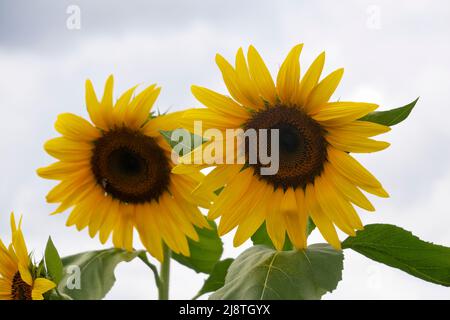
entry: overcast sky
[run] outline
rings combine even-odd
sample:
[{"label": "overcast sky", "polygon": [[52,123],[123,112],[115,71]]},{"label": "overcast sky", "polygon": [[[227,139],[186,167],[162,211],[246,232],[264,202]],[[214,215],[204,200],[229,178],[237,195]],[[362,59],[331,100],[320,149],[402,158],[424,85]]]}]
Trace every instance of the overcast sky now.
[{"label": "overcast sky", "polygon": [[[376,213],[360,212],[364,223],[392,223],[412,231],[423,239],[450,247],[450,214],[447,203],[450,191],[450,124],[450,94],[448,77],[450,72],[450,3],[446,1],[407,0],[403,1],[255,1],[172,1],[0,0],[0,167],[2,171],[0,182],[0,238],[9,239],[9,212],[24,213],[24,229],[29,248],[34,248],[37,256],[41,256],[48,234],[52,236],[62,255],[102,248],[98,240],[65,226],[67,213],[52,218],[48,215],[55,207],[45,203],[45,195],[55,183],[36,177],[35,170],[54,161],[43,152],[42,143],[56,135],[52,125],[60,112],[72,112],[86,117],[84,102],[84,80],[89,77],[100,91],[107,76],[113,72],[116,82],[115,95],[138,83],[147,84],[156,82],[164,88],[156,105],[161,111],[176,110],[199,105],[190,94],[190,84],[198,84],[225,93],[225,88],[213,57],[218,51],[231,60],[238,48],[254,44],[265,59],[270,69],[275,73],[292,45],[305,43],[301,58],[304,66],[323,50],[327,53],[326,72],[343,66],[346,72],[334,98],[375,102],[385,109],[401,106],[420,96],[420,100],[409,119],[384,136],[393,145],[382,153],[360,156],[361,161],[380,179],[391,195],[390,199],[371,198],[377,209]],[[450,289],[428,283],[367,259],[359,254],[346,251],[343,280],[333,294],[326,295],[325,299],[450,299]],[[107,297],[114,299],[143,299],[156,297],[152,276],[144,266],[136,261],[120,265],[116,273],[118,281]],[[191,298],[201,286],[204,277],[174,263],[172,275],[172,298]],[[80,30],[67,28],[68,10],[74,5],[81,10]],[[225,237],[226,249],[224,256],[234,257],[248,247],[232,248],[230,235]],[[311,238],[312,242],[323,241],[316,231]]]}]

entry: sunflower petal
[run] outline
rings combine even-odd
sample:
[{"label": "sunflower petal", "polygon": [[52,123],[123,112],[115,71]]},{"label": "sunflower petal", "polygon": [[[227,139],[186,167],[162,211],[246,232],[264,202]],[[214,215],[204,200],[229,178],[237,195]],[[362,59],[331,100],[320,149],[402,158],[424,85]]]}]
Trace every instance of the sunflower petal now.
[{"label": "sunflower petal", "polygon": [[48,154],[60,160],[71,161],[86,161],[90,159],[91,155],[91,151],[93,148],[93,144],[88,143],[79,141],[74,141],[63,137],[59,137],[50,140],[45,143],[44,148]]},{"label": "sunflower petal", "polygon": [[200,102],[211,110],[225,116],[228,116],[240,118],[244,120],[248,119],[249,113],[245,109],[230,98],[221,94],[215,92],[206,88],[195,86],[191,86],[192,93],[196,98]]},{"label": "sunflower petal", "polygon": [[315,196],[314,187],[308,183],[305,194],[305,199],[306,205],[313,221],[326,241],[336,249],[339,250],[341,249],[341,244],[334,226],[330,219],[329,219],[321,209],[318,204]]},{"label": "sunflower petal", "polygon": [[97,98],[91,81],[90,80],[86,80],[86,92],[85,96],[86,102],[86,107],[92,122],[99,128],[106,130],[108,127],[104,120],[103,121],[102,111],[100,107],[100,103]]},{"label": "sunflower petal", "polygon": [[300,87],[298,92],[298,96],[296,100],[297,104],[304,107],[307,113],[310,111],[306,103],[311,92],[316,86],[320,78],[323,68],[325,60],[325,52],[322,52],[314,61],[309,68],[303,77],[300,83]]},{"label": "sunflower petal", "polygon": [[333,102],[331,103],[327,103],[324,108],[315,111],[311,114],[313,118],[321,124],[325,126],[340,126],[345,125],[362,117],[378,108],[378,105],[370,103],[350,102]]},{"label": "sunflower petal", "polygon": [[249,68],[250,74],[255,84],[258,89],[261,96],[267,101],[272,104],[276,104],[277,95],[276,88],[273,80],[270,73],[265,64],[263,60],[255,48],[250,44],[248,51],[248,58]]},{"label": "sunflower petal", "polygon": [[285,240],[286,229],[286,225],[284,219],[282,209],[282,205],[284,196],[284,192],[278,189],[273,196],[272,202],[267,211],[266,222],[266,226],[267,232],[274,245],[277,250],[281,251],[283,248]]},{"label": "sunflower petal", "polygon": [[337,134],[354,135],[362,137],[370,137],[385,133],[390,131],[391,129],[390,127],[375,123],[366,121],[354,121],[347,124],[341,126],[335,127],[331,127],[327,128],[327,131],[332,134]]},{"label": "sunflower petal", "polygon": [[38,278],[34,280],[33,287],[33,292],[36,292],[41,294],[45,293],[50,290],[56,287],[56,284],[53,282],[47,279],[43,278]]},{"label": "sunflower petal", "polygon": [[241,91],[253,104],[263,108],[263,103],[259,97],[259,93],[257,88],[253,80],[250,76],[249,71],[242,48],[239,49],[236,55],[236,69],[235,67],[237,77]]},{"label": "sunflower petal", "polygon": [[299,87],[300,75],[300,65],[299,58],[304,44],[300,44],[293,47],[289,53],[285,60],[281,66],[277,78],[277,87],[278,95],[282,102],[286,104],[290,104],[295,102],[294,100],[297,95]]},{"label": "sunflower petal", "polygon": [[86,120],[76,115],[69,113],[64,113],[59,115],[55,124],[55,129],[64,136],[69,139],[80,141],[78,140],[90,142],[98,138],[101,134],[99,130],[94,127]]},{"label": "sunflower petal", "polygon": [[225,84],[229,92],[233,98],[238,102],[249,108],[255,109],[259,109],[260,105],[251,101],[240,88],[239,81],[238,77],[234,69],[230,63],[220,55],[218,53],[216,56],[216,62],[218,66],[221,71]]},{"label": "sunflower petal", "polygon": [[342,68],[336,70],[323,79],[311,92],[308,97],[306,104],[306,109],[309,113],[313,113],[320,109],[327,103],[338,86],[340,82],[343,75],[344,69]]},{"label": "sunflower petal", "polygon": [[360,153],[368,153],[380,151],[385,149],[390,146],[390,143],[382,141],[379,141],[355,135],[334,132],[326,136],[326,140],[334,147],[339,150],[347,152]]},{"label": "sunflower petal", "polygon": [[367,170],[356,160],[351,156],[347,153],[336,149],[332,147],[328,147],[328,159],[333,168],[337,170],[341,174],[351,181],[355,183],[359,186],[365,186],[377,189],[383,188],[382,187],[381,183]]}]

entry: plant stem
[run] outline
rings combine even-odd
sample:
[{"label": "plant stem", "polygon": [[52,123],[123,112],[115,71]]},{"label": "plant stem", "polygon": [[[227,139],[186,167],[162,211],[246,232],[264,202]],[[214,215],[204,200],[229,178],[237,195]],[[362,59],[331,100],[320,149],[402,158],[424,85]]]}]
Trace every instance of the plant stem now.
[{"label": "plant stem", "polygon": [[155,283],[158,288],[159,288],[161,284],[159,283],[161,282],[159,276],[158,271],[156,266],[151,263],[150,262],[148,259],[147,254],[145,251],[141,251],[138,256],[139,259],[144,262],[144,264],[150,268],[154,275]]},{"label": "plant stem", "polygon": [[164,243],[163,248],[163,255],[164,259],[162,263],[161,262],[160,275],[160,285],[158,289],[159,293],[159,300],[169,300],[169,292],[170,270],[170,266],[171,252],[169,248]]}]

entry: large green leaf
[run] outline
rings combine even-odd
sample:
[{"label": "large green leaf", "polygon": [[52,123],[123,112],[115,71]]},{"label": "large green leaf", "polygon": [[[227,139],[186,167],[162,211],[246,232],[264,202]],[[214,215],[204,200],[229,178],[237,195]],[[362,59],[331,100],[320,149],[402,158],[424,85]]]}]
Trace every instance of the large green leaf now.
[{"label": "large green leaf", "polygon": [[[267,231],[265,223],[264,222],[252,236],[251,239],[254,245],[264,245],[271,248],[275,248],[267,232]],[[311,218],[309,218],[307,224],[307,235],[309,236],[316,226],[315,225]],[[285,242],[283,248],[284,251],[292,250],[293,246],[287,234],[286,235]]]},{"label": "large green leaf", "polygon": [[417,102],[419,98],[410,103],[402,107],[397,108],[385,111],[377,111],[370,113],[359,120],[368,121],[388,126],[392,126],[397,124],[401,122],[407,118],[411,112]]},{"label": "large green leaf", "polygon": [[315,244],[302,251],[279,251],[263,246],[255,246],[245,251],[231,264],[223,287],[211,295],[210,299],[265,300],[282,299],[289,300],[320,299],[323,294],[333,291],[342,277],[343,261],[343,255],[341,251],[337,251],[327,244]]},{"label": "large green leaf", "polygon": [[107,293],[111,290],[115,282],[115,278],[114,271],[117,265],[122,262],[128,262],[135,258],[139,253],[139,251],[130,252],[120,249],[108,249],[104,250],[86,252],[66,257],[62,259],[64,267],[64,274],[62,279],[58,286],[58,290],[61,294],[66,295],[75,300],[98,300],[104,298]]},{"label": "large green leaf", "polygon": [[450,286],[450,248],[426,242],[421,240],[410,232],[394,225],[384,224],[373,224],[366,225],[364,230],[358,231],[355,237],[349,237],[342,243],[342,247],[352,249],[362,254],[371,259],[399,269],[424,280],[445,286]]},{"label": "large green leaf", "polygon": [[49,238],[46,246],[45,253],[45,263],[47,270],[48,274],[50,275],[52,279],[55,283],[59,283],[61,280],[63,276],[63,264],[61,260],[60,256],[50,236]]},{"label": "large green leaf", "polygon": [[196,271],[196,272],[211,273],[216,263],[219,261],[223,251],[223,244],[217,232],[217,227],[214,222],[210,221],[211,229],[201,228],[195,228],[199,236],[199,242],[189,239],[190,256],[188,257],[178,254],[172,253],[172,258],[184,265]]},{"label": "large green leaf", "polygon": [[228,270],[229,267],[234,260],[235,259],[229,258],[222,261],[217,262],[209,276],[205,281],[204,284],[198,293],[193,299],[196,299],[204,294],[209,292],[213,292],[223,287]]}]

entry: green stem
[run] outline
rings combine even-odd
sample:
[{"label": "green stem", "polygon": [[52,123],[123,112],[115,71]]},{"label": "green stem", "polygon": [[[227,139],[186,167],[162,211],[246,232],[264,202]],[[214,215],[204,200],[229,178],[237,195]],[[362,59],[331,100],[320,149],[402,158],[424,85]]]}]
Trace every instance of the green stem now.
[{"label": "green stem", "polygon": [[147,254],[145,251],[141,251],[138,256],[140,260],[144,262],[144,264],[150,268],[154,275],[155,283],[158,288],[162,285],[159,283],[161,283],[158,272],[157,267],[151,263],[150,262],[148,259]]},{"label": "green stem", "polygon": [[171,252],[167,245],[163,245],[163,253],[164,259],[162,263],[161,262],[160,275],[160,285],[158,289],[159,289],[159,300],[169,300],[169,292],[170,270],[170,266]]}]

